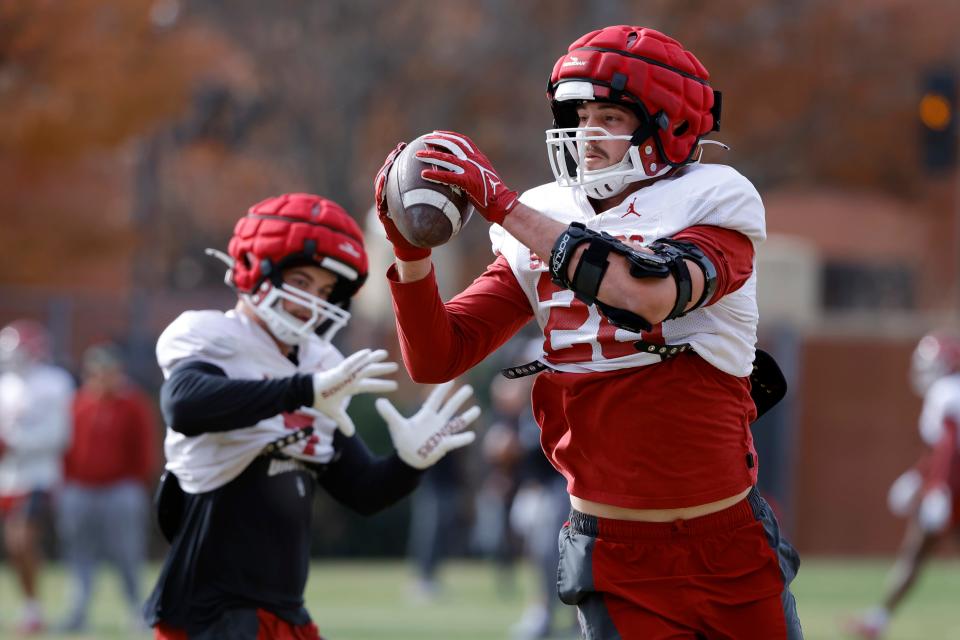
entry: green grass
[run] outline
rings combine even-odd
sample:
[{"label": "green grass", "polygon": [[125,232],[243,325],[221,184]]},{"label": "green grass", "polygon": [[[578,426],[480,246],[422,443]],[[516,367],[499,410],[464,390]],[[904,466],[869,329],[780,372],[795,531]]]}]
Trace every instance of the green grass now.
[{"label": "green grass", "polygon": [[[314,564],[307,594],[308,607],[327,640],[474,640],[507,638],[510,625],[517,620],[532,590],[532,577],[525,569],[519,573],[513,590],[497,582],[492,566],[477,562],[455,562],[444,566],[440,575],[443,588],[438,598],[430,602],[417,601],[410,590],[410,570],[401,562],[332,561]],[[832,640],[842,638],[837,623],[843,616],[872,604],[881,594],[890,560],[817,559],[806,559],[794,587],[807,640]],[[960,560],[941,560],[926,571],[914,592],[895,617],[888,636],[889,640],[943,640],[960,637]],[[125,609],[116,577],[107,569],[100,574],[92,613],[90,633],[72,638],[95,640],[126,639],[145,640],[152,635],[129,633]],[[0,638],[15,638],[12,628],[20,601],[9,568],[0,564]],[[46,610],[54,620],[64,614],[68,587],[62,567],[50,566],[44,576],[42,587]],[[144,580],[148,583],[157,570],[154,566]],[[39,638],[65,638],[51,633]]]}]

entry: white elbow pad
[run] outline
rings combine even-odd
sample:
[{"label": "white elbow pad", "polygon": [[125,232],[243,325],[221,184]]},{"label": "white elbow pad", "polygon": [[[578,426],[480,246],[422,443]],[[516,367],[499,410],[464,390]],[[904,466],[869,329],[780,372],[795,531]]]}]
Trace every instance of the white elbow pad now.
[{"label": "white elbow pad", "polygon": [[899,517],[906,517],[912,509],[922,487],[923,481],[921,474],[915,469],[910,469],[898,477],[890,487],[887,498],[888,507],[893,514]]},{"label": "white elbow pad", "polygon": [[926,533],[939,533],[944,531],[950,523],[952,512],[952,499],[950,491],[945,487],[937,487],[928,492],[922,499],[918,515],[920,526]]}]

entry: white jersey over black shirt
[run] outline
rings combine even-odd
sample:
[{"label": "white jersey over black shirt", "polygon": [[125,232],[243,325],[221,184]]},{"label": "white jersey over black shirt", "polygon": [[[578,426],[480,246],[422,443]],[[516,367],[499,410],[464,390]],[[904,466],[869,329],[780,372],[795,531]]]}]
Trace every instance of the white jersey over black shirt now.
[{"label": "white jersey over black shirt", "polygon": [[[296,626],[311,622],[302,598],[308,572],[313,495],[318,483],[340,502],[361,513],[374,513],[404,496],[416,487],[420,474],[394,456],[375,458],[358,437],[344,438],[331,419],[309,408],[313,402],[312,373],[334,367],[344,359],[336,348],[316,337],[304,343],[290,359],[281,353],[270,335],[246,315],[232,311],[192,311],[182,314],[161,334],[156,352],[166,380],[161,391],[161,405],[168,428],[165,440],[166,467],[180,482],[174,518],[168,504],[162,525],[172,544],[156,586],[145,607],[146,622],[185,630],[191,639],[256,638],[256,609],[263,609]],[[313,435],[268,455],[263,452],[266,446],[309,425]]]}]

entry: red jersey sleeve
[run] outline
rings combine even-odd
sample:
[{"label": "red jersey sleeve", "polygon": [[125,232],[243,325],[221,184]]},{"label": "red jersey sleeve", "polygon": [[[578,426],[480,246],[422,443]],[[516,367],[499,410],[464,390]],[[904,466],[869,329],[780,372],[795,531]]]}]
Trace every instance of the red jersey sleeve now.
[{"label": "red jersey sleeve", "polygon": [[527,323],[533,314],[530,304],[505,259],[499,256],[477,279],[462,292],[445,304],[440,298],[433,269],[428,276],[416,282],[400,283],[394,265],[386,272],[391,287],[398,334],[403,360],[412,380],[422,383],[438,383],[448,381],[467,371],[504,343]]},{"label": "red jersey sleeve", "polygon": [[699,248],[714,265],[717,271],[717,289],[707,304],[712,304],[728,293],[735,291],[743,285],[753,272],[753,262],[755,251],[752,243],[747,236],[737,231],[709,225],[696,225],[675,234],[674,239],[691,242]]}]

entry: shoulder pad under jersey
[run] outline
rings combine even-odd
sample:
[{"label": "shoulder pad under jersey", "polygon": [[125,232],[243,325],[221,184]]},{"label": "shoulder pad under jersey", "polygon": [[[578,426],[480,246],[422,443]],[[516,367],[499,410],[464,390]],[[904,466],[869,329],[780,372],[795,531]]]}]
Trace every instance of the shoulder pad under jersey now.
[{"label": "shoulder pad under jersey", "polygon": [[578,203],[576,196],[577,187],[561,187],[554,182],[550,182],[525,191],[518,200],[523,204],[539,211],[551,217],[559,217],[563,219],[578,219],[585,214]]},{"label": "shoulder pad under jersey", "polygon": [[759,194],[751,182],[732,167],[716,164],[697,164],[685,168],[675,184],[682,189],[678,192],[687,204],[686,210],[688,217],[684,226],[704,224],[716,226],[741,232],[755,242],[761,242],[766,239],[765,209]]},{"label": "shoulder pad under jersey", "polygon": [[181,361],[195,359],[216,363],[231,357],[239,351],[236,335],[241,329],[240,323],[217,310],[185,311],[165,329],[158,340],[156,348],[157,362],[164,371],[168,372]]},{"label": "shoulder pad under jersey", "polygon": [[299,370],[304,371],[315,371],[331,369],[341,363],[345,358],[336,346],[315,336],[311,336],[300,346],[299,357]]},{"label": "shoulder pad under jersey", "polygon": [[[528,190],[521,194],[519,201],[523,204],[537,210],[551,218],[560,219],[565,222],[575,219],[580,219],[582,215],[574,199],[574,190],[570,187],[561,187],[554,182],[550,182]],[[500,225],[492,224],[488,230],[494,255],[500,255],[509,235]]]}]

